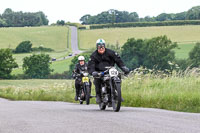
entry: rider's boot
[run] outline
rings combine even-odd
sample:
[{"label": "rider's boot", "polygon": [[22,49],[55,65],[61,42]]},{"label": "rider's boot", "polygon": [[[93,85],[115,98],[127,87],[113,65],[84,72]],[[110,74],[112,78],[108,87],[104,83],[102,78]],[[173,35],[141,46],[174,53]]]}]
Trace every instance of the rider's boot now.
[{"label": "rider's boot", "polygon": [[77,101],[78,101],[78,96],[76,94],[74,100]]},{"label": "rider's boot", "polygon": [[98,105],[101,101],[100,96],[98,93],[96,96],[96,102]]},{"label": "rider's boot", "polygon": [[79,89],[76,89],[76,94],[74,100],[77,101],[78,101],[79,91]]}]

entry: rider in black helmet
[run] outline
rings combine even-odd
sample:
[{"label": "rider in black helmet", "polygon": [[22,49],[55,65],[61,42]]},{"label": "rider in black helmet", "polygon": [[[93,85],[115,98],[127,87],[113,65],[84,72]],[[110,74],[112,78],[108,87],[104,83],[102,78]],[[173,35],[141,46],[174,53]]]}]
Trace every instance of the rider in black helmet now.
[{"label": "rider in black helmet", "polygon": [[[101,72],[106,70],[105,66],[114,66],[115,64],[126,74],[130,73],[129,72],[129,69],[126,67],[118,54],[112,50],[106,48],[105,45],[105,41],[102,39],[98,39],[96,42],[96,44],[97,50],[94,51],[90,57],[90,59],[88,63],[88,72],[93,75],[93,76],[98,74],[98,72]],[[94,82],[96,93],[96,103],[100,103],[100,95],[101,79],[95,78],[94,77]]]}]

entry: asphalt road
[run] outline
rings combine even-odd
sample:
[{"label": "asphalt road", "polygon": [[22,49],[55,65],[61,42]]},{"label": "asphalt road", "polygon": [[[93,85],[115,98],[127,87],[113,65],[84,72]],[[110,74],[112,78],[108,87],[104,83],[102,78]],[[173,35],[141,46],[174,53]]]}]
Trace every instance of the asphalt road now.
[{"label": "asphalt road", "polygon": [[0,133],[103,133],[107,132],[112,133],[200,133],[200,114],[169,111],[157,109],[138,108],[122,107],[120,112],[113,112],[111,107],[103,111],[99,110],[98,105],[83,105],[71,103],[63,102],[53,102],[31,101],[9,101],[4,99],[0,99]]},{"label": "asphalt road", "polygon": [[77,28],[74,26],[70,26],[71,32],[71,42],[72,54],[73,55],[64,57],[57,59],[55,60],[57,61],[64,60],[72,57],[83,52],[84,51],[79,50],[78,45],[78,37]]},{"label": "asphalt road", "polygon": [[78,39],[77,28],[74,26],[70,26],[71,30],[71,46],[73,53],[73,55],[76,54],[82,53],[84,51],[80,51],[78,47]]}]

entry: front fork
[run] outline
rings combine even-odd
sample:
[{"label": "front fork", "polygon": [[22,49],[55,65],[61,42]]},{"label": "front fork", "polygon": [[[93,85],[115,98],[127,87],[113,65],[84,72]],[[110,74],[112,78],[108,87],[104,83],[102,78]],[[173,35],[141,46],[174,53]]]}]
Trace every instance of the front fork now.
[{"label": "front fork", "polygon": [[114,77],[110,80],[111,94],[112,102],[115,102],[115,91],[114,84],[116,84],[120,83],[121,85],[121,79],[118,77]]}]

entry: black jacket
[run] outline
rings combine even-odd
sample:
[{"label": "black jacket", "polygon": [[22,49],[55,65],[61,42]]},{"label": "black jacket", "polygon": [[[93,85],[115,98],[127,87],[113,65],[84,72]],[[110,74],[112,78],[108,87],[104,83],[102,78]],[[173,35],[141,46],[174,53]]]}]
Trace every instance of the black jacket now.
[{"label": "black jacket", "polygon": [[107,66],[114,66],[115,64],[116,63],[120,69],[121,68],[124,66],[125,66],[123,62],[118,54],[112,50],[106,48],[105,53],[101,55],[101,53],[100,55],[96,49],[95,53],[94,51],[90,57],[90,59],[88,63],[88,71],[91,75],[92,73],[92,72],[96,71],[101,72],[99,71],[103,71],[107,70],[104,68]]},{"label": "black jacket", "polygon": [[83,65],[81,66],[78,62],[76,65],[72,76],[74,77],[72,78],[77,78],[75,77],[79,78],[82,76],[77,77],[77,74],[81,74],[82,71],[87,71],[87,63],[86,63]]}]

